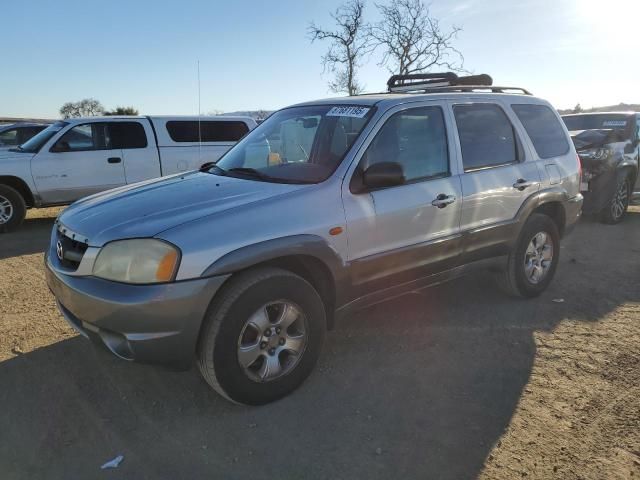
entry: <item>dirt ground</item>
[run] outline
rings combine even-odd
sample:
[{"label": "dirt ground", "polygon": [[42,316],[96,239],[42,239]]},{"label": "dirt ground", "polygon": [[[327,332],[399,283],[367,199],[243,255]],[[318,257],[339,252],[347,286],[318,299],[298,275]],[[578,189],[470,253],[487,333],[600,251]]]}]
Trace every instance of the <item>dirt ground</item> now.
[{"label": "dirt ground", "polygon": [[[0,238],[0,479],[289,478],[348,479],[404,478],[483,479],[545,478],[578,479],[628,479],[640,477],[640,207],[634,207],[622,225],[608,226],[584,219],[563,244],[561,262],[553,285],[538,299],[523,301],[504,297],[486,274],[477,274],[382,304],[349,318],[329,333],[318,369],[295,394],[260,409],[232,405],[209,390],[194,369],[185,373],[119,361],[73,333],[58,313],[44,281],[42,257],[56,210],[32,211],[22,231]],[[120,454],[125,458],[117,470],[100,471],[100,465]]]}]

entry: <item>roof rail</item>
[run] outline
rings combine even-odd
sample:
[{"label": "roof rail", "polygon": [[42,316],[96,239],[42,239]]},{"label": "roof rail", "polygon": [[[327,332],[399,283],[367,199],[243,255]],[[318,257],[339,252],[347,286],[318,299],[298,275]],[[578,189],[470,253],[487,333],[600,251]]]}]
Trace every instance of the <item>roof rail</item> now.
[{"label": "roof rail", "polygon": [[398,75],[391,76],[387,82],[388,92],[402,92],[406,93],[411,92],[429,93],[444,92],[476,92],[488,91],[494,93],[519,93],[531,95],[526,89],[518,87],[505,87],[493,86],[493,81],[491,77],[486,74],[463,76],[459,76],[453,72],[437,73]]}]

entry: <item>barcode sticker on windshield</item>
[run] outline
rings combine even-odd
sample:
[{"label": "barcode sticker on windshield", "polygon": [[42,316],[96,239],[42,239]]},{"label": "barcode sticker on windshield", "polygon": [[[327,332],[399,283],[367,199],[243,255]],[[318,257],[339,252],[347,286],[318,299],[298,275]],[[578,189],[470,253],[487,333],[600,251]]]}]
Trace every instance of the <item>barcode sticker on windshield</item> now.
[{"label": "barcode sticker on windshield", "polygon": [[325,116],[339,116],[344,117],[363,118],[368,113],[370,109],[369,107],[347,106],[343,106],[339,107],[333,107]]},{"label": "barcode sticker on windshield", "polygon": [[627,124],[625,120],[608,120],[603,122],[603,127],[623,127]]}]

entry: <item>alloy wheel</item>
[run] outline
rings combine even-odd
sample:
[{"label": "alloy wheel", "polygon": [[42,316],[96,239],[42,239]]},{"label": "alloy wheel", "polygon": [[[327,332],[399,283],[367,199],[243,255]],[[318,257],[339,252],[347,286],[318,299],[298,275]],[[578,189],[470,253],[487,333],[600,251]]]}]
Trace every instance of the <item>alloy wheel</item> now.
[{"label": "alloy wheel", "polygon": [[13,215],[14,210],[11,202],[5,197],[0,195],[0,224],[5,224],[9,222]]},{"label": "alloy wheel", "polygon": [[533,284],[538,284],[545,278],[549,271],[553,262],[554,247],[551,236],[546,232],[540,232],[533,236],[529,243],[525,253],[524,265],[524,269],[527,280]]},{"label": "alloy wheel", "polygon": [[294,369],[300,360],[307,344],[307,320],[300,307],[289,301],[281,300],[264,305],[259,309],[246,321],[239,338],[237,351],[238,361],[246,375],[251,379],[258,382],[270,382],[288,373]]},{"label": "alloy wheel", "polygon": [[626,178],[618,186],[611,204],[611,211],[612,217],[616,220],[620,219],[623,216],[626,209],[629,198],[629,190]]}]

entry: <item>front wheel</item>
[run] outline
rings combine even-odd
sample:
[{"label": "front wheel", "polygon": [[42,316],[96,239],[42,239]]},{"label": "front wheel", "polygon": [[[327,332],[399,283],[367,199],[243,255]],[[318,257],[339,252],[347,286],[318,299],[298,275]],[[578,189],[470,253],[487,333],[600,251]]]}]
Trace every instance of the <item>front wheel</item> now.
[{"label": "front wheel", "polygon": [[0,185],[0,233],[13,231],[21,225],[26,215],[26,207],[25,202],[20,193],[13,188],[6,185]]},{"label": "front wheel", "polygon": [[500,278],[503,289],[512,296],[527,297],[534,297],[540,295],[548,286],[552,280],[558,264],[560,252],[560,238],[557,226],[551,218],[542,214],[533,214],[527,221],[521,232],[516,245],[509,255],[506,268]]},{"label": "front wheel", "polygon": [[631,190],[631,183],[629,175],[625,173],[619,175],[613,195],[607,205],[602,212],[602,222],[609,224],[616,224],[622,221],[625,215],[629,205]]},{"label": "front wheel", "polygon": [[288,271],[274,268],[263,268],[241,273],[230,281],[214,300],[207,314],[199,341],[197,353],[200,372],[209,385],[219,393],[230,400],[240,404],[261,405],[278,399],[294,391],[310,374],[319,356],[326,329],[325,309],[319,294],[306,280]]}]

